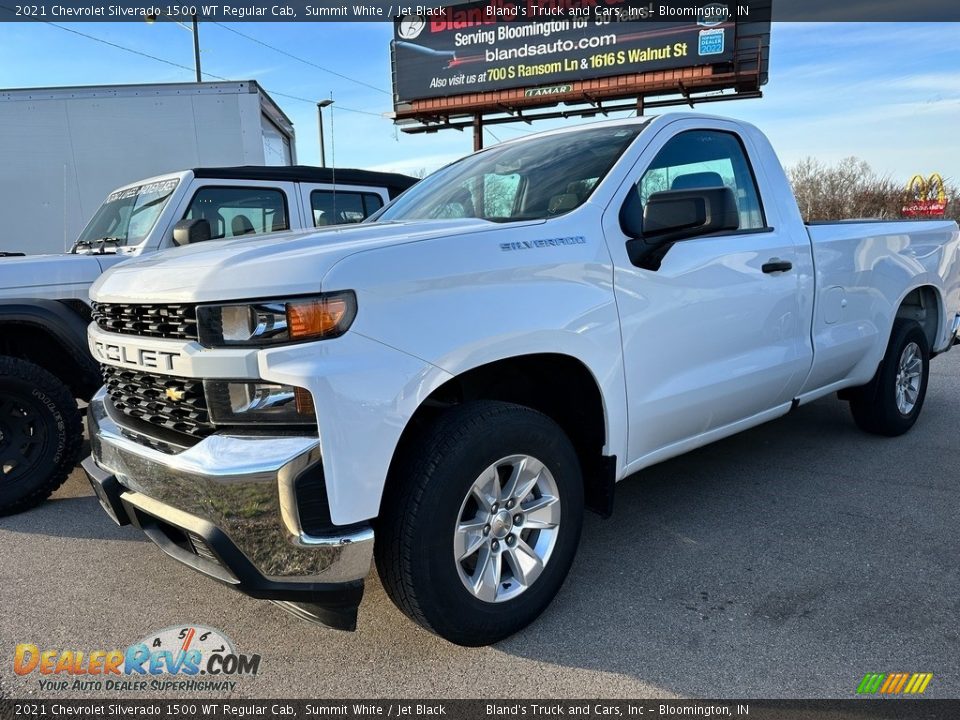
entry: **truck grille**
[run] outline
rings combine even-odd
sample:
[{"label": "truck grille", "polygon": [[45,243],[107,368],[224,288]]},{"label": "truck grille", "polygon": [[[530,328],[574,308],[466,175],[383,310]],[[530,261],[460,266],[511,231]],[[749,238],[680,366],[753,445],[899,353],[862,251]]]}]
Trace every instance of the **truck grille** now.
[{"label": "truck grille", "polygon": [[94,302],[93,307],[93,319],[101,329],[109,332],[150,337],[187,340],[198,340],[196,304],[111,304]]},{"label": "truck grille", "polygon": [[[128,416],[154,425],[197,438],[202,438],[214,433],[214,428],[209,419],[202,380],[158,375],[110,366],[103,366],[103,374],[107,392],[115,409]],[[173,390],[174,399],[167,394],[168,389]]]}]

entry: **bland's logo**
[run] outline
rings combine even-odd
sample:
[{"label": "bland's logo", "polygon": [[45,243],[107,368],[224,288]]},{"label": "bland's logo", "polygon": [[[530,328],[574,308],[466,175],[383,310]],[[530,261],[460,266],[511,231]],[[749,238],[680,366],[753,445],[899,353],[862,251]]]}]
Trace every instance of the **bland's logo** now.
[{"label": "bland's logo", "polygon": [[235,689],[237,676],[255,676],[259,670],[261,656],[238,653],[230,639],[219,630],[199,625],[169,627],[151,634],[123,649],[101,650],[85,650],[70,648],[55,648],[41,649],[36,643],[17,644],[14,655],[14,672],[19,676],[39,676],[40,691],[110,691],[120,692],[170,690],[191,691],[227,691]]},{"label": "bland's logo", "polygon": [[422,32],[426,25],[425,19],[421,16],[417,15],[406,15],[399,21],[398,34],[402,39],[409,40],[417,38]]}]

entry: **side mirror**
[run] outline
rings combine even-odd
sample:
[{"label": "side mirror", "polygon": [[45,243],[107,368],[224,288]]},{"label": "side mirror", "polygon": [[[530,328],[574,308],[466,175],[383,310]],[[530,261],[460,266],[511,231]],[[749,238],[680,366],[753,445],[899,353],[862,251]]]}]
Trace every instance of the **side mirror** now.
[{"label": "side mirror", "polygon": [[739,228],[739,215],[733,191],[727,187],[716,187],[665,191],[652,194],[648,199],[645,207],[641,205],[639,192],[633,190],[621,209],[620,222],[622,230],[631,238],[626,244],[632,264],[649,269],[658,269],[661,260],[673,243],[687,239]]},{"label": "side mirror", "polygon": [[173,232],[173,242],[178,246],[182,246],[206,241],[211,239],[211,229],[209,221],[205,219],[185,219],[177,222],[174,227]]}]

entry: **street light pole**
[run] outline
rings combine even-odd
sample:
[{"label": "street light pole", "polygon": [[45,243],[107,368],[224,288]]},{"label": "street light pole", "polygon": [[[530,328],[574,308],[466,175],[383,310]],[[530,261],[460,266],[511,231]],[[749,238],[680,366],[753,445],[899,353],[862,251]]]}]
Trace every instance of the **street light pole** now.
[{"label": "street light pole", "polygon": [[[195,70],[196,82],[198,83],[202,82],[201,62],[200,57],[199,26],[197,14],[192,14],[192,28],[188,28],[185,24],[178,21],[176,24],[187,31],[191,31],[193,35],[194,49]],[[159,18],[158,14],[148,13],[145,18],[146,24],[152,24]],[[168,13],[162,12],[160,15],[168,15]]]},{"label": "street light pole", "polygon": [[321,167],[326,167],[324,132],[323,115],[322,109],[333,104],[333,100],[330,98],[317,102],[319,135],[320,153],[320,159]]},{"label": "street light pole", "polygon": [[202,82],[201,64],[200,55],[199,27],[197,14],[192,14],[192,25],[194,45],[196,80],[197,83]]}]

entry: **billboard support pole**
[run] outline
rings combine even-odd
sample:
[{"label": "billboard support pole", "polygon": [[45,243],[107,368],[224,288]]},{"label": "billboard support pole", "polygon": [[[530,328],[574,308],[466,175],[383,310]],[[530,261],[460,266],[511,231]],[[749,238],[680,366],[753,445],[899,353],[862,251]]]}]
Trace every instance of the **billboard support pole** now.
[{"label": "billboard support pole", "polygon": [[483,137],[482,133],[483,129],[483,119],[481,114],[478,113],[474,115],[473,124],[473,148],[474,152],[481,150],[483,147]]},{"label": "billboard support pole", "polygon": [[644,96],[640,95],[642,96],[638,96],[636,104],[636,117],[642,117],[645,111],[644,108]]}]

